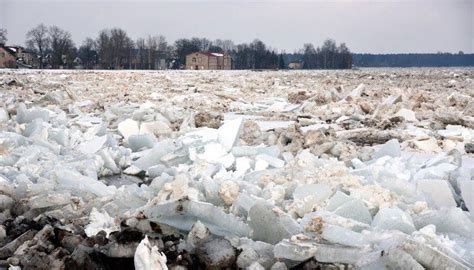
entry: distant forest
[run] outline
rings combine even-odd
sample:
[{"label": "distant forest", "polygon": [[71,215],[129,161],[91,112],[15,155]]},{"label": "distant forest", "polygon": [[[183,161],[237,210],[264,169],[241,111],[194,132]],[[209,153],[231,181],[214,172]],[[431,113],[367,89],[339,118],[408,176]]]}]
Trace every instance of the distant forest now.
[{"label": "distant forest", "polygon": [[355,67],[441,67],[453,67],[474,66],[474,54],[464,54],[462,51],[457,54],[446,53],[426,54],[352,54],[353,63]]},{"label": "distant forest", "polygon": [[[470,67],[474,66],[474,54],[467,54],[460,52],[457,54],[447,53],[425,54],[362,54],[352,53],[352,63],[354,68],[361,67]],[[284,54],[284,61],[287,63],[300,61],[305,63],[302,68],[316,68],[321,69],[322,67],[318,66],[314,67],[306,65],[308,57],[303,51],[298,53]]]}]

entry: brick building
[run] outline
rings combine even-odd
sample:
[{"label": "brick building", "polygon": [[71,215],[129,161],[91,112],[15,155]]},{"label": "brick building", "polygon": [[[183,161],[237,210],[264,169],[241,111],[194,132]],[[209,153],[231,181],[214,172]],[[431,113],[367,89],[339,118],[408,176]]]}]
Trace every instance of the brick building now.
[{"label": "brick building", "polygon": [[193,70],[228,70],[232,69],[231,60],[231,56],[227,54],[204,52],[197,52],[186,55],[186,69]]},{"label": "brick building", "polygon": [[8,47],[3,45],[4,44],[0,44],[0,68],[16,68],[16,56],[15,52]]},{"label": "brick building", "polygon": [[35,54],[30,52],[24,48],[19,46],[6,46],[0,43],[0,68],[27,68],[38,67],[39,63],[37,58]]}]

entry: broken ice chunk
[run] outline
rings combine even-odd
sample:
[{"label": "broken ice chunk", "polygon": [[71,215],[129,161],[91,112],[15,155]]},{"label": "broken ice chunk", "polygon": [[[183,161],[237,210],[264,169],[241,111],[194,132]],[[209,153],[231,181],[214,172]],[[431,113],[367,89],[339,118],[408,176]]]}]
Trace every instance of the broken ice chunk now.
[{"label": "broken ice chunk", "polygon": [[211,203],[215,205],[219,205],[222,204],[222,200],[219,195],[219,185],[214,179],[210,178],[204,178],[202,184],[203,193],[204,193],[207,202]]},{"label": "broken ice chunk", "polygon": [[460,184],[460,188],[462,197],[467,208],[473,215],[474,213],[474,181],[470,180],[465,180],[467,181],[461,181]]},{"label": "broken ice chunk", "polygon": [[228,151],[235,145],[237,141],[241,131],[243,122],[243,118],[239,116],[239,118],[233,120],[229,120],[225,121],[223,125],[218,129],[218,140],[221,145]]},{"label": "broken ice chunk", "polygon": [[10,208],[14,202],[12,198],[9,196],[2,194],[0,194],[0,211],[7,210],[5,209],[10,209]]},{"label": "broken ice chunk", "polygon": [[252,263],[247,269],[250,270],[265,270],[265,268],[257,262]]},{"label": "broken ice chunk", "polygon": [[280,153],[280,152],[279,148],[275,145],[271,146],[267,146],[259,145],[257,146],[237,146],[233,147],[231,151],[236,157],[247,156],[254,156],[260,154],[265,154],[274,157],[278,157]]},{"label": "broken ice chunk", "polygon": [[9,120],[9,116],[8,112],[4,107],[0,107],[0,123],[4,123],[8,121]]},{"label": "broken ice chunk", "polygon": [[406,122],[417,122],[418,120],[415,115],[415,111],[414,113],[413,111],[408,109],[402,108],[394,115],[399,116],[400,116],[404,118]]},{"label": "broken ice chunk", "polygon": [[247,171],[251,169],[251,159],[246,157],[239,157],[235,159],[235,169],[236,167],[234,174],[235,177],[239,177],[244,176],[247,172]]},{"label": "broken ice chunk", "polygon": [[294,158],[293,154],[290,152],[284,152],[283,151],[282,156],[286,163],[287,161],[287,163],[291,162]]},{"label": "broken ice chunk", "polygon": [[250,266],[252,263],[257,261],[259,256],[257,252],[251,248],[246,248],[242,250],[242,251],[239,255],[236,262],[238,267],[241,269],[243,269]]},{"label": "broken ice chunk", "polygon": [[59,206],[71,203],[71,196],[69,192],[64,192],[66,193],[44,194],[39,195],[29,198],[29,205],[31,209],[43,208],[55,206]]},{"label": "broken ice chunk", "polygon": [[355,232],[360,232],[364,230],[368,230],[371,228],[368,224],[345,218],[337,215],[331,212],[325,211],[317,211],[310,213],[306,214],[302,219],[300,223],[304,229],[306,234],[317,236],[314,234],[320,234],[323,227],[323,225],[331,225],[343,227]]},{"label": "broken ice chunk", "polygon": [[262,159],[258,159],[260,160],[256,160],[255,165],[255,166],[254,170],[257,171],[262,171],[267,169],[269,165],[268,162]]},{"label": "broken ice chunk", "polygon": [[160,176],[161,174],[165,172],[166,168],[167,167],[162,164],[159,164],[148,168],[148,175],[150,179],[153,179]]},{"label": "broken ice chunk", "polygon": [[192,228],[187,237],[187,244],[193,248],[194,248],[207,239],[211,234],[208,228],[207,228],[198,220],[197,222],[193,224]]},{"label": "broken ice chunk", "polygon": [[105,134],[104,136],[98,137],[99,136],[94,136],[91,140],[84,142],[77,147],[78,150],[83,153],[89,154],[93,154],[100,150],[103,147],[107,140],[107,136]]},{"label": "broken ice chunk", "polygon": [[158,250],[158,248],[150,243],[146,235],[145,238],[141,241],[136,249],[134,256],[134,266],[136,270],[169,270],[166,264],[167,260],[166,256]]},{"label": "broken ice chunk", "polygon": [[221,209],[209,203],[193,201],[186,198],[176,201],[158,204],[154,204],[152,203],[145,208],[145,215],[151,220],[159,223],[163,223],[177,228],[183,230],[190,231],[194,223],[200,220],[213,234],[221,236],[248,236],[250,233],[250,228],[236,217],[233,215],[224,213]]},{"label": "broken ice chunk", "polygon": [[304,261],[312,257],[314,257],[317,261],[327,263],[337,263],[356,264],[358,260],[367,254],[367,252],[360,248],[348,247],[337,245],[332,245],[322,244],[312,240],[305,240],[307,241],[299,240],[293,241],[283,240],[274,247],[275,257],[285,259],[296,261]]},{"label": "broken ice chunk", "polygon": [[318,206],[321,202],[325,200],[331,196],[332,192],[331,188],[324,184],[308,184],[302,185],[297,187],[294,192],[293,196],[295,200],[294,206],[298,215],[302,216],[306,213],[313,211],[314,207]]},{"label": "broken ice chunk", "polygon": [[288,268],[285,263],[277,261],[273,266],[272,264],[271,270],[287,270]]},{"label": "broken ice chunk", "polygon": [[444,162],[446,163],[442,163],[431,166],[421,169],[414,174],[413,177],[415,180],[422,179],[444,179],[448,180],[449,176],[452,172],[458,168],[458,166],[450,163]]},{"label": "broken ice chunk", "polygon": [[426,226],[431,224],[435,225],[438,232],[445,233],[453,233],[465,237],[469,239],[474,240],[474,222],[469,218],[468,213],[463,211],[460,208],[454,207],[450,208],[443,208],[439,210],[431,211],[427,211],[414,217],[414,222],[417,228],[422,228]]},{"label": "broken ice chunk", "polygon": [[249,210],[249,225],[253,230],[253,239],[266,242],[271,244],[275,244],[282,240],[282,239],[289,238],[293,235],[302,231],[298,223],[292,218],[277,207],[259,199]]},{"label": "broken ice chunk", "polygon": [[346,98],[347,99],[358,97],[360,96],[365,89],[365,84],[362,83],[360,84],[354,89],[350,92]]},{"label": "broken ice chunk", "polygon": [[438,143],[436,139],[432,137],[428,138],[430,139],[422,140],[414,140],[413,142],[416,147],[421,150],[428,153],[438,153],[442,151],[442,150],[438,145]]},{"label": "broken ice chunk", "polygon": [[378,211],[372,223],[372,227],[383,230],[398,230],[405,233],[409,234],[416,230],[415,229],[411,216],[406,213],[400,209],[396,208],[383,208]]},{"label": "broken ice chunk", "polygon": [[163,121],[154,121],[150,122],[145,122],[141,123],[140,128],[140,134],[149,134],[153,135],[158,136],[171,133],[172,131],[168,124]]},{"label": "broken ice chunk", "polygon": [[400,157],[401,156],[401,152],[400,145],[397,139],[392,139],[387,142],[380,147],[374,154],[374,159],[376,159],[380,158],[384,156],[396,157]]},{"label": "broken ice chunk", "polygon": [[225,168],[228,168],[233,165],[235,159],[232,153],[227,154],[227,151],[221,144],[217,143],[209,143],[204,146],[204,151],[202,154],[198,154],[197,156],[198,158],[206,161],[212,163],[218,163],[222,164]]},{"label": "broken ice chunk", "polygon": [[445,180],[431,180],[423,179],[417,181],[417,190],[428,196],[429,200],[433,202],[434,206],[439,208],[444,207],[455,207],[456,205],[449,183]]},{"label": "broken ice chunk", "polygon": [[64,169],[57,169],[55,172],[56,180],[60,187],[73,190],[76,189],[80,191],[85,191],[89,192],[98,196],[102,196],[113,195],[115,191],[115,187],[110,186],[106,186],[103,182],[90,178],[79,173],[75,171]]},{"label": "broken ice chunk", "polygon": [[29,123],[35,119],[41,118],[44,122],[48,122],[49,120],[49,111],[45,109],[27,109],[25,105],[22,103],[18,106],[17,111],[16,120],[19,124],[28,123]]},{"label": "broken ice chunk", "polygon": [[133,135],[139,134],[139,130],[138,123],[135,121],[131,119],[126,119],[118,124],[118,132],[123,136],[125,141],[128,140],[129,137]]},{"label": "broken ice chunk", "polygon": [[[409,254],[422,265],[428,269],[473,269],[473,265],[446,249],[450,249],[435,242],[423,233],[423,228],[420,232],[416,232],[405,241],[402,246],[403,250]],[[449,251],[448,255],[445,251]]]},{"label": "broken ice chunk", "polygon": [[200,128],[193,131],[188,132],[184,135],[181,138],[182,143],[186,145],[190,145],[196,142],[207,143],[205,142],[216,141],[218,140],[218,130],[210,128],[204,127],[206,128]]},{"label": "broken ice chunk", "polygon": [[362,247],[366,246],[370,243],[365,240],[363,234],[338,226],[329,225],[325,225],[321,234],[321,237],[330,242],[343,245],[355,247]]},{"label": "broken ice chunk", "polygon": [[314,256],[318,247],[316,246],[314,241],[307,241],[309,242],[301,241],[295,243],[286,239],[274,245],[274,254],[276,258],[282,259],[286,259],[294,261],[304,261],[309,259]]},{"label": "broken ice chunk", "polygon": [[87,236],[90,237],[94,236],[101,231],[105,231],[108,238],[110,233],[116,231],[120,231],[120,226],[119,221],[109,216],[109,214],[103,210],[100,212],[94,207],[91,212],[89,217],[90,223],[86,226],[84,230]]},{"label": "broken ice chunk", "polygon": [[402,101],[402,96],[400,95],[392,95],[390,96],[384,100],[383,104],[386,105],[391,105]]},{"label": "broken ice chunk", "polygon": [[357,221],[369,224],[372,222],[372,217],[366,205],[360,200],[356,199],[353,199],[349,201],[336,208],[333,212],[338,215],[347,218],[353,219]]},{"label": "broken ice chunk", "polygon": [[140,151],[144,149],[152,149],[156,141],[156,138],[151,134],[140,134],[138,135],[131,135],[128,139],[128,147],[134,152]]},{"label": "broken ice chunk", "polygon": [[[273,249],[273,245],[264,242],[258,241],[254,241],[250,239],[246,238],[240,238],[238,244],[233,245],[244,252],[249,249],[251,253],[258,256],[256,260],[251,261],[247,260],[248,263],[252,263],[253,261],[257,261],[261,265],[267,269],[271,267],[276,261],[274,257]],[[247,259],[251,259],[248,256]]]},{"label": "broken ice chunk", "polygon": [[358,248],[333,245],[318,244],[314,257],[318,262],[331,263],[339,263],[352,264],[356,264],[360,258],[367,256],[367,252],[362,249]]},{"label": "broken ice chunk", "polygon": [[12,182],[9,181],[11,180],[6,180],[9,178],[6,178],[1,175],[0,176],[0,193],[3,194],[10,196],[12,196],[14,192],[14,187]]},{"label": "broken ice chunk", "polygon": [[294,199],[299,200],[303,199],[310,196],[315,197],[315,201],[318,202],[322,201],[328,198],[332,193],[330,187],[324,184],[307,184],[299,186],[295,189],[295,190],[293,194]]},{"label": "broken ice chunk", "polygon": [[136,160],[133,165],[143,170],[147,170],[150,167],[157,165],[161,163],[161,158],[167,154],[173,152],[177,149],[176,147],[171,140],[164,140],[157,143],[156,143],[154,147],[150,150],[143,156]]},{"label": "broken ice chunk", "polygon": [[22,134],[26,137],[32,138],[36,138],[42,140],[47,140],[48,136],[48,128],[41,118],[37,118],[39,119],[35,119],[28,124],[27,124],[25,129]]},{"label": "broken ice chunk", "polygon": [[330,211],[334,211],[336,209],[340,206],[349,201],[353,199],[344,193],[340,191],[336,191],[336,192],[329,200],[326,207],[326,210]]},{"label": "broken ice chunk", "polygon": [[130,166],[121,172],[125,173],[123,174],[132,175],[137,175],[144,171],[139,168],[133,165],[132,165]]},{"label": "broken ice chunk", "polygon": [[276,158],[266,154],[260,154],[256,156],[256,162],[263,161],[269,165],[275,168],[280,168],[284,166],[284,161],[280,159]]},{"label": "broken ice chunk", "polygon": [[[382,269],[401,269],[422,270],[426,269],[420,264],[409,254],[403,250],[399,247],[394,247],[384,251],[383,256],[380,251],[376,251],[372,253],[364,259],[359,261],[358,269],[371,269],[375,270]],[[362,263],[365,260],[373,260],[367,264]]]},{"label": "broken ice chunk", "polygon": [[104,162],[104,167],[110,170],[113,174],[117,174],[120,173],[120,170],[116,163],[110,150],[105,148],[101,150],[98,153]]},{"label": "broken ice chunk", "polygon": [[244,193],[240,193],[239,195],[232,206],[232,212],[237,215],[247,217],[248,213],[251,208],[255,203],[255,199],[248,195]]}]

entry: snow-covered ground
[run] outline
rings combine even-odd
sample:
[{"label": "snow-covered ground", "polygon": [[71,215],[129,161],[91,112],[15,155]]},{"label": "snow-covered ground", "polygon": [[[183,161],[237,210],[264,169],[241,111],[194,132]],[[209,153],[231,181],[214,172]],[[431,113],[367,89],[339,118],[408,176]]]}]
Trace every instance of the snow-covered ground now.
[{"label": "snow-covered ground", "polygon": [[301,266],[309,268],[348,265],[363,269],[397,268],[402,269],[473,269],[474,263],[474,169],[474,69],[365,69],[350,71],[114,71],[0,70],[0,267],[45,268],[127,268],[148,269],[196,266],[222,268],[283,269]]}]

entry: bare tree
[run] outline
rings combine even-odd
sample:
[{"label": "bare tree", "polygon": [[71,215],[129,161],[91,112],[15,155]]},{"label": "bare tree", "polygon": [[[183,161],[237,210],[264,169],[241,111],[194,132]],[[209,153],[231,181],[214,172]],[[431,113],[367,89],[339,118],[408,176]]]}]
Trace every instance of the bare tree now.
[{"label": "bare tree", "polygon": [[[160,34],[157,38],[157,45],[158,49],[157,56],[161,62],[161,60],[165,61],[165,63],[171,59],[172,55],[172,50],[173,50],[172,46],[168,44],[165,37],[161,35]],[[163,66],[160,66],[160,68],[163,68]]]},{"label": "bare tree", "polygon": [[165,37],[161,35],[160,35],[156,37],[157,41],[158,49],[160,51],[166,51],[168,48],[168,44]]},{"label": "bare tree", "polygon": [[91,38],[86,38],[83,42],[78,51],[78,55],[82,62],[84,68],[89,69],[93,68],[97,63],[98,59],[98,54],[96,50],[96,42]]},{"label": "bare tree", "polygon": [[213,45],[218,47],[222,48],[223,51],[227,53],[230,53],[231,51],[236,49],[236,47],[232,40],[226,40],[216,39],[213,43]]},{"label": "bare tree", "polygon": [[0,29],[0,44],[5,44],[7,41],[7,29],[1,28]]},{"label": "bare tree", "polygon": [[102,68],[108,69],[112,68],[112,52],[110,36],[110,31],[108,30],[103,30],[99,32],[99,36],[96,40],[96,49],[98,53],[99,58],[99,62]]},{"label": "bare tree", "polygon": [[338,68],[351,68],[352,66],[352,58],[351,53],[349,49],[346,45],[345,43],[341,43],[337,49],[338,55]]},{"label": "bare tree", "polygon": [[128,36],[126,32],[122,29],[118,28],[114,28],[110,30],[110,46],[112,50],[113,67],[117,69],[118,68],[123,68],[127,64],[130,68],[130,64],[132,57],[132,52],[134,44],[132,40]]},{"label": "bare tree", "polygon": [[322,55],[323,59],[323,69],[334,68],[335,64],[335,55],[337,47],[335,41],[331,39],[326,39],[323,44],[321,48]]},{"label": "bare tree", "polygon": [[136,45],[137,51],[135,65],[135,70],[137,67],[137,61],[139,64],[138,69],[143,69],[147,60],[148,53],[146,48],[145,41],[143,38],[139,38],[138,40],[137,38]]},{"label": "bare tree", "polygon": [[26,37],[26,43],[27,47],[33,51],[35,51],[40,57],[41,58],[40,63],[40,68],[42,68],[46,53],[49,48],[50,40],[48,34],[48,30],[47,26],[42,23],[41,23],[34,28],[27,32]]},{"label": "bare tree", "polygon": [[149,36],[146,41],[146,47],[148,51],[148,69],[153,69],[156,59],[157,56],[158,42],[157,38],[152,36]]},{"label": "bare tree", "polygon": [[111,69],[120,69],[126,67],[131,68],[132,64],[131,63],[134,56],[133,53],[134,43],[124,30],[117,28],[110,29],[112,30],[105,29],[99,32],[99,36],[96,40],[97,51],[99,56],[99,62],[102,68]]},{"label": "bare tree", "polygon": [[62,29],[56,26],[51,26],[48,31],[51,47],[52,59],[52,63],[51,63],[54,68],[58,68],[60,66],[66,65],[71,66],[75,56],[75,51],[74,44],[72,40],[71,35],[69,32]]}]

